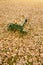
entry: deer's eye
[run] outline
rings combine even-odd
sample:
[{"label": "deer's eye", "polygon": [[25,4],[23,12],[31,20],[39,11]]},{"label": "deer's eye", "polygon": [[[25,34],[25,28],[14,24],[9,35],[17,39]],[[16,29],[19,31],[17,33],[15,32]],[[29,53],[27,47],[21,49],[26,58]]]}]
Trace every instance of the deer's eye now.
[{"label": "deer's eye", "polygon": [[25,19],[25,22],[27,22],[27,19]]}]

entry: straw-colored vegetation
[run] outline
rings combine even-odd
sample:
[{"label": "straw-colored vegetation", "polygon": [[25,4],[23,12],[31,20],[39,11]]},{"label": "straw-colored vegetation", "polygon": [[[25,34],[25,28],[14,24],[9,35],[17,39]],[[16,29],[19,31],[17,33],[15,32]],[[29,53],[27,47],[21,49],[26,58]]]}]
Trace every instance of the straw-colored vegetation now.
[{"label": "straw-colored vegetation", "polygon": [[[0,65],[43,65],[43,1],[41,0],[40,1],[38,0],[36,1],[38,2],[34,2],[37,0],[0,0]],[[18,27],[18,28],[14,26],[13,28],[15,28],[12,30],[17,29],[16,33],[15,31],[8,31],[8,27],[10,23],[16,24],[17,27],[19,23],[20,27],[23,25],[25,19],[27,19],[27,21],[25,25],[22,29],[22,33],[24,30],[28,32],[27,33],[26,35],[21,35],[23,34],[19,33],[21,29],[21,28]],[[11,27],[12,29],[12,24]]]}]

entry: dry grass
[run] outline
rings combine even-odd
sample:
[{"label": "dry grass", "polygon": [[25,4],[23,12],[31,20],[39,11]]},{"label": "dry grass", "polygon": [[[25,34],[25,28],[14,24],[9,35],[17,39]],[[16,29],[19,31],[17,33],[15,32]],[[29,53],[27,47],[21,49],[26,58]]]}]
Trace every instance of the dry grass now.
[{"label": "dry grass", "polygon": [[[24,0],[24,2],[20,0],[19,1],[15,0],[11,1],[13,0],[0,0],[0,65],[43,65],[43,2],[36,2],[38,3],[34,2],[36,3],[32,2],[32,0],[31,0],[31,4],[29,1],[30,0],[25,1],[27,0]],[[22,36],[17,32],[13,33],[15,32],[11,32],[7,30],[7,24],[12,23],[16,23],[21,24],[23,19],[24,19],[27,18],[28,20],[28,21],[25,27],[28,32],[28,33],[29,34]]]}]

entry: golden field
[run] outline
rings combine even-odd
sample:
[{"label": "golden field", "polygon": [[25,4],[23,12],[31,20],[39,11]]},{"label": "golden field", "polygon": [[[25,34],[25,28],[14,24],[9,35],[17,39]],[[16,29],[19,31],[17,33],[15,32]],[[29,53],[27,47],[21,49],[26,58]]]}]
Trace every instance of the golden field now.
[{"label": "golden field", "polygon": [[[0,0],[0,65],[43,65],[43,0],[36,0],[38,1],[34,0]],[[13,32],[12,30],[12,32],[7,30],[7,27],[9,23],[15,23],[15,22],[19,24],[20,24],[24,23],[20,20],[22,20],[23,17],[24,19],[27,18],[27,22],[25,27],[28,32],[27,35],[25,35],[21,36],[18,32]]]}]

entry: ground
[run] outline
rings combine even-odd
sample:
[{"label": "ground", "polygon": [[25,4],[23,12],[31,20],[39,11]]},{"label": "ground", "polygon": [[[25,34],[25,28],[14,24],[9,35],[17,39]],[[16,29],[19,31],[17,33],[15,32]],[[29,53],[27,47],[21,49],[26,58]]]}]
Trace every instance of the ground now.
[{"label": "ground", "polygon": [[[43,1],[41,0],[36,0],[38,1],[34,0],[0,0],[0,65],[43,65]],[[25,27],[28,32],[27,35],[25,35],[21,36],[20,33],[16,32],[12,32],[7,30],[8,24],[11,23],[15,23],[15,22],[19,24],[19,23],[23,24],[22,23],[21,19],[24,18],[25,19],[26,17],[28,21],[27,22]]]}]

